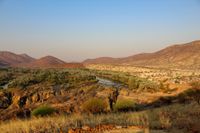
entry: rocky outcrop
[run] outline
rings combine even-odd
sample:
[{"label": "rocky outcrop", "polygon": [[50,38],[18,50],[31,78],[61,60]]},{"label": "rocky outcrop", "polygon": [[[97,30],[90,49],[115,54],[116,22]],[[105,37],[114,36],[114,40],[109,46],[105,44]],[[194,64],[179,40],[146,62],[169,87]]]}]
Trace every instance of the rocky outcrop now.
[{"label": "rocky outcrop", "polygon": [[89,97],[97,95],[95,90],[93,90],[85,92],[84,90],[80,89],[69,89],[67,86],[63,85],[51,86],[53,85],[34,85],[27,88],[22,89],[18,89],[14,88],[9,90],[12,92],[5,92],[0,94],[0,121],[3,120],[13,119],[18,118],[26,118],[30,117],[30,115],[31,111],[39,106],[47,104],[51,105],[56,111],[56,113],[61,114],[81,113],[81,107],[82,103],[88,99]]},{"label": "rocky outcrop", "polygon": [[0,109],[4,109],[8,108],[11,104],[12,102],[12,96],[10,92],[0,92]]}]

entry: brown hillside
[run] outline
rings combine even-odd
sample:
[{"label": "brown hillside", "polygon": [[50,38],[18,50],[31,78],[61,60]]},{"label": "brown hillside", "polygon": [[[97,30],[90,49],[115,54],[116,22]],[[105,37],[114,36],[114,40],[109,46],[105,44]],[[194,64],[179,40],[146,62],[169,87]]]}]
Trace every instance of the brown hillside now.
[{"label": "brown hillside", "polygon": [[46,56],[44,57],[43,57],[39,59],[29,63],[18,64],[17,66],[20,67],[37,68],[80,68],[84,66],[80,63],[67,63],[55,57],[51,56]]},{"label": "brown hillside", "polygon": [[88,59],[83,62],[85,64],[106,64],[115,63],[118,59],[117,58],[105,57],[98,57],[100,58],[92,59]]},{"label": "brown hillside", "polygon": [[67,63],[55,57],[51,56],[46,56],[42,58],[38,59],[35,59],[26,54],[18,54],[20,55],[10,52],[4,51],[0,51],[0,67],[20,67],[37,68],[80,68],[84,67],[83,64],[79,63]]},{"label": "brown hillside", "polygon": [[31,63],[27,63],[19,64],[18,66],[23,67],[38,68],[36,67],[41,68],[47,67],[48,68],[57,67],[61,67],[61,66],[66,64],[65,62],[55,57],[51,56],[47,56],[43,57],[34,61],[30,62]]},{"label": "brown hillside", "polygon": [[81,63],[67,63],[61,67],[65,68],[84,68],[84,65]]},{"label": "brown hillside", "polygon": [[29,56],[24,54],[22,55],[18,55],[11,52],[5,51],[0,51],[0,63],[5,65],[2,66],[11,66],[17,64],[24,63],[28,63],[34,61],[35,59]]},{"label": "brown hillside", "polygon": [[20,54],[20,56],[25,58],[29,60],[29,62],[35,61],[36,59],[26,54]]},{"label": "brown hillside", "polygon": [[190,43],[179,45],[174,45],[161,50],[154,53],[144,53],[131,56],[123,58],[108,58],[110,59],[110,63],[109,61],[100,60],[101,58],[94,59],[92,60],[87,60],[83,62],[86,64],[119,64],[141,66],[145,66],[164,67],[172,67],[191,68],[200,68],[200,41],[195,41]]}]

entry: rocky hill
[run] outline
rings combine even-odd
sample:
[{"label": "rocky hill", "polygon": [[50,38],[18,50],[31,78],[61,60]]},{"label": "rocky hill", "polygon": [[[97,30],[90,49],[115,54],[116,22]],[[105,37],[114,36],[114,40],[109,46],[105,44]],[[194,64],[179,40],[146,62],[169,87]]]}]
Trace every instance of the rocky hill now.
[{"label": "rocky hill", "polygon": [[51,56],[47,56],[43,57],[34,61],[30,62],[31,63],[26,63],[18,64],[17,66],[25,67],[29,67],[33,68],[38,67],[61,67],[61,66],[66,64],[65,62],[55,57]]},{"label": "rocky hill", "polygon": [[70,68],[77,68],[84,67],[83,64],[79,63],[67,63],[55,57],[51,56],[46,56],[39,59],[35,59],[30,56],[26,54],[17,54],[5,51],[1,51],[0,54],[0,67],[20,67],[37,68]]},{"label": "rocky hill", "polygon": [[127,57],[123,58],[114,58],[106,57],[94,59],[87,60],[82,63],[87,64],[120,64],[124,65],[143,66],[163,67],[186,68],[200,68],[200,41],[195,41],[185,44],[178,45],[174,45],[153,53],[143,53]]},{"label": "rocky hill", "polygon": [[24,63],[28,63],[34,61],[35,59],[25,54],[20,55],[6,51],[0,51],[0,66],[12,66],[16,64]]},{"label": "rocky hill", "polygon": [[29,63],[18,64],[15,66],[21,67],[36,68],[80,68],[84,67],[83,64],[79,63],[67,63],[55,57],[51,56],[47,56],[43,57],[34,61],[33,61]]}]

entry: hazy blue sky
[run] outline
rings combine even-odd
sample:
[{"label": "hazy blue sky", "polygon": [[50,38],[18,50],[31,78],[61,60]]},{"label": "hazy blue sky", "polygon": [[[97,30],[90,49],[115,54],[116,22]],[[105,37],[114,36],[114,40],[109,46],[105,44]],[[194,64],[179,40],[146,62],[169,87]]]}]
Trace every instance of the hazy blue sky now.
[{"label": "hazy blue sky", "polygon": [[92,58],[102,56],[106,56],[119,57],[131,55],[142,52],[152,52],[160,49],[172,44],[189,42],[191,41],[200,39],[200,0],[0,0],[0,50],[5,50],[20,53],[27,53],[32,56],[37,58],[46,55],[53,55],[66,61],[80,61],[87,58]]}]

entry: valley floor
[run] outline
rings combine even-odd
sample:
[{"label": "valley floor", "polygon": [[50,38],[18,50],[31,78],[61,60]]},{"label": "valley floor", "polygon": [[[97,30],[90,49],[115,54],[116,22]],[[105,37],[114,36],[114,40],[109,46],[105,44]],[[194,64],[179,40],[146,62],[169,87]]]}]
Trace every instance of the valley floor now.
[{"label": "valley floor", "polygon": [[[138,72],[130,73],[119,71],[106,70],[84,69],[6,69],[0,71],[0,81],[1,85],[7,85],[7,88],[0,88],[0,132],[4,133],[88,133],[144,133],[152,132],[154,133],[200,133],[200,85],[198,73],[186,75],[181,75],[177,78],[173,72],[169,73],[167,80],[161,78],[162,82],[154,78],[159,76],[160,71],[156,71],[151,70],[147,72]],[[146,73],[152,76],[143,77]]]}]

